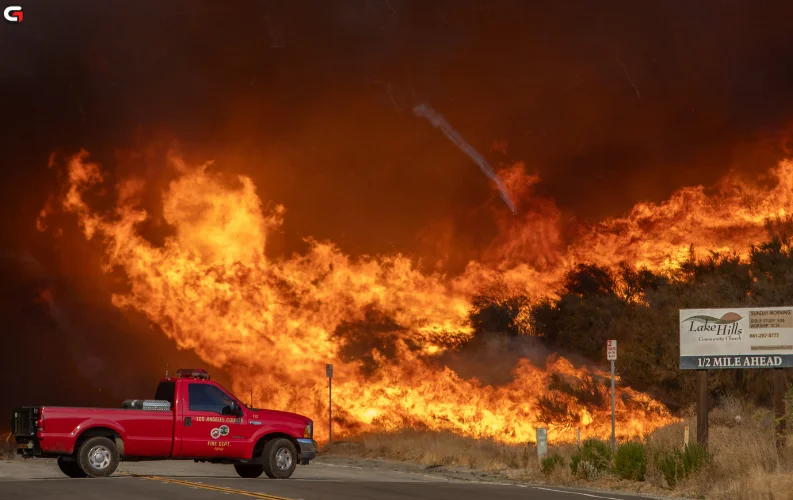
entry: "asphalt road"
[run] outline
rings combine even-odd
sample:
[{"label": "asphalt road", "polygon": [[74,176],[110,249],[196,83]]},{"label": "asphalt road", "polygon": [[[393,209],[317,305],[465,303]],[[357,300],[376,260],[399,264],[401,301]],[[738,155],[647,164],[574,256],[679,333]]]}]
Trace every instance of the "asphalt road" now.
[{"label": "asphalt road", "polygon": [[425,474],[342,466],[316,461],[308,466],[299,466],[290,480],[270,480],[263,476],[257,479],[245,479],[238,477],[231,466],[200,464],[189,462],[155,462],[122,464],[114,476],[103,479],[70,479],[62,475],[53,460],[15,460],[0,462],[0,499],[23,499],[126,500],[140,499],[185,500],[225,500],[251,498],[274,500],[341,500],[358,499],[397,500],[461,500],[470,499],[507,500],[575,500],[598,499],[623,500],[645,498],[627,495],[567,490],[563,488],[450,480]]}]

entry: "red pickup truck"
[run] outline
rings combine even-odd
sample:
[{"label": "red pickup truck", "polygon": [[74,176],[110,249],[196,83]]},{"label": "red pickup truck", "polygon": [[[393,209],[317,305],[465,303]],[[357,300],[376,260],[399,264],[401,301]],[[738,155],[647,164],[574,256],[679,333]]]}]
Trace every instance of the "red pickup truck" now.
[{"label": "red pickup truck", "polygon": [[283,479],[292,475],[298,462],[306,466],[316,455],[316,443],[313,439],[313,421],[307,417],[287,412],[251,408],[243,404],[222,386],[211,380],[209,374],[203,369],[178,370],[176,377],[165,377],[160,382],[153,400],[128,400],[118,409],[38,406],[13,410],[12,428],[17,444],[18,453],[27,457],[55,457],[60,468],[68,477],[103,477],[111,475],[121,461],[184,459],[214,463],[233,464],[240,477],[255,478],[264,473],[270,478]]}]

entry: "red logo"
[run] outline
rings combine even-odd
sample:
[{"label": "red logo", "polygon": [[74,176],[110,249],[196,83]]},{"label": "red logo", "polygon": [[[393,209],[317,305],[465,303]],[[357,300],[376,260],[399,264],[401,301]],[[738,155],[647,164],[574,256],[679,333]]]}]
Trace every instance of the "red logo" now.
[{"label": "red logo", "polygon": [[18,23],[23,21],[23,12],[21,6],[7,6],[4,10],[4,17],[7,22]]}]

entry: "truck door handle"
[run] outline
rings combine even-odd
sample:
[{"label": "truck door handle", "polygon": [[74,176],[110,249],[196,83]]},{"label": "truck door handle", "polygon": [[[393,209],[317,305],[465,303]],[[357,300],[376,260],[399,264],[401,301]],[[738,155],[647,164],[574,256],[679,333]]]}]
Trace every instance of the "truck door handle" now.
[{"label": "truck door handle", "polygon": [[184,420],[184,425],[187,426],[191,426],[191,417],[185,417]]}]

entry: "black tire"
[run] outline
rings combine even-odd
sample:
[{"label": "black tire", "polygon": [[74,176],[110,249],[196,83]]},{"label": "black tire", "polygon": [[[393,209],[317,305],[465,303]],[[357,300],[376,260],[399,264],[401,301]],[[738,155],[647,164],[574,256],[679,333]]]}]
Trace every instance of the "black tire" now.
[{"label": "black tire", "polygon": [[257,478],[262,475],[263,471],[263,467],[261,465],[253,464],[235,464],[234,467],[238,475],[243,478]]},{"label": "black tire", "polygon": [[77,460],[81,469],[87,476],[96,478],[110,476],[116,469],[119,463],[119,455],[114,441],[105,437],[93,437],[85,441],[80,447],[77,453]]},{"label": "black tire", "polygon": [[61,471],[67,476],[71,478],[83,478],[87,477],[87,476],[80,467],[76,459],[73,457],[58,456],[57,460],[57,464]]},{"label": "black tire", "polygon": [[293,443],[289,440],[285,438],[276,438],[266,443],[263,450],[262,459],[263,471],[269,478],[276,479],[288,479],[293,473],[297,464],[297,452]]}]

